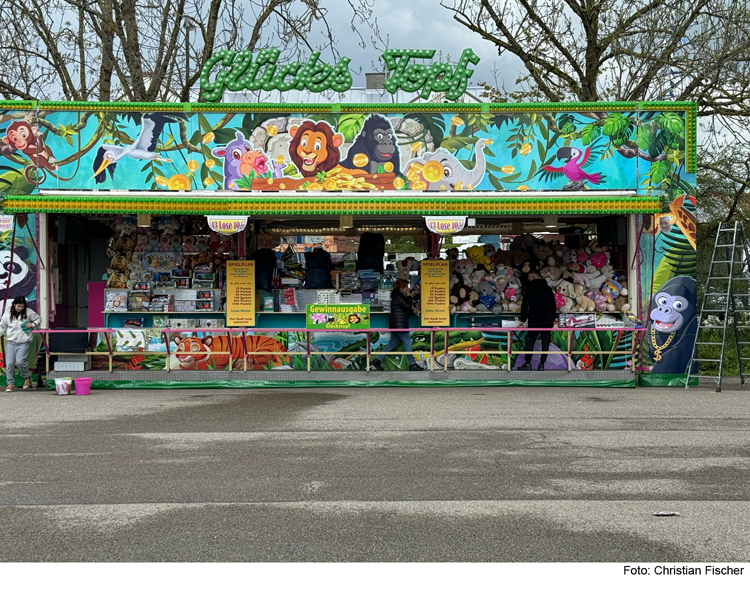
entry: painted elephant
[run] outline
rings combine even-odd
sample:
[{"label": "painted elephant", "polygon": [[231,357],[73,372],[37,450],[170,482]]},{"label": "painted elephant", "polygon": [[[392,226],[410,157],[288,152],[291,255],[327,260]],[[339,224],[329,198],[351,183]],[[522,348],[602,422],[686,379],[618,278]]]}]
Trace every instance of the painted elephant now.
[{"label": "painted elephant", "polygon": [[[421,157],[409,161],[404,169],[408,177],[411,164],[415,163],[421,165],[421,172],[418,173],[427,185],[427,190],[433,191],[444,190],[473,190],[484,179],[486,161],[483,151],[486,139],[479,139],[475,145],[476,163],[472,170],[466,170],[454,155],[442,148],[430,153],[426,153]],[[424,168],[428,162],[436,162],[442,166],[442,175],[438,177],[439,171],[435,166]]]}]

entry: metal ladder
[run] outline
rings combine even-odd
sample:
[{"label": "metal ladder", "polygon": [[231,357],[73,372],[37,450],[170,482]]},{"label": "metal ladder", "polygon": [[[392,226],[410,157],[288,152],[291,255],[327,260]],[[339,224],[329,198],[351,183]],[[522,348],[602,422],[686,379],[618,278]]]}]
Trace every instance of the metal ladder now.
[{"label": "metal ladder", "polygon": [[[742,357],[742,346],[750,346],[750,265],[750,247],[741,222],[735,221],[732,227],[724,222],[720,223],[717,233],[701,305],[691,358],[687,368],[687,377],[685,386],[688,390],[691,377],[713,378],[717,383],[716,392],[721,392],[727,336],[727,329],[731,317],[737,351],[741,384],[744,384],[743,362],[750,361],[750,357]],[[691,372],[696,362],[718,364],[718,376],[700,376]],[[698,354],[698,346],[707,346],[719,348],[718,358],[701,358]],[[719,318],[719,323],[723,320],[723,324],[705,324],[711,315]],[[718,341],[708,340],[712,335],[720,337]],[[735,288],[739,290],[739,295],[735,292]]]}]

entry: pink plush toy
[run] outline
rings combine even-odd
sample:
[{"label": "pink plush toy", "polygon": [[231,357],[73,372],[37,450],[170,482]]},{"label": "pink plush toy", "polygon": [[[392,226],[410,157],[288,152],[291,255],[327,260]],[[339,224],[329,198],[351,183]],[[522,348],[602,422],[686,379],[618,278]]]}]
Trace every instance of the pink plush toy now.
[{"label": "pink plush toy", "polygon": [[585,292],[586,297],[590,298],[594,303],[596,310],[600,311],[605,311],[607,308],[607,302],[605,297],[602,293],[597,290],[592,289]]},{"label": "pink plush toy", "polygon": [[593,255],[590,260],[591,264],[596,268],[599,269],[607,264],[608,260],[607,256],[604,252],[600,252]]},{"label": "pink plush toy", "polygon": [[589,257],[588,253],[583,249],[579,249],[578,251],[577,249],[577,257],[578,263],[585,263],[586,261]]},{"label": "pink plush toy", "polygon": [[555,292],[554,294],[556,306],[558,309],[563,308],[565,307],[566,303],[566,301],[562,294]]}]

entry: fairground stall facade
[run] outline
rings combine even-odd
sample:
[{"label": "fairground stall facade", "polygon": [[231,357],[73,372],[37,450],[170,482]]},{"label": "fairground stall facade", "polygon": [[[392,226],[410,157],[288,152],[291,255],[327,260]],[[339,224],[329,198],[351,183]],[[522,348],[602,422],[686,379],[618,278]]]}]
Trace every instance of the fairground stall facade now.
[{"label": "fairground stall facade", "polygon": [[[696,107],[691,103],[476,104],[436,103],[379,105],[62,103],[0,102],[0,191],[2,195],[2,286],[6,303],[22,294],[48,323],[37,337],[38,372],[54,376],[91,376],[95,387],[266,387],[314,384],[524,385],[528,383],[631,386],[676,383],[686,370],[696,323],[695,233]],[[517,327],[524,286],[523,272],[536,267],[555,289],[559,314],[545,371],[522,372],[525,330]],[[387,345],[391,283],[401,276],[419,291],[418,315],[412,317],[410,338],[420,372],[410,372],[401,347],[383,360],[384,371],[372,371],[371,359]],[[409,256],[387,254],[387,244],[407,236],[414,246]]]}]

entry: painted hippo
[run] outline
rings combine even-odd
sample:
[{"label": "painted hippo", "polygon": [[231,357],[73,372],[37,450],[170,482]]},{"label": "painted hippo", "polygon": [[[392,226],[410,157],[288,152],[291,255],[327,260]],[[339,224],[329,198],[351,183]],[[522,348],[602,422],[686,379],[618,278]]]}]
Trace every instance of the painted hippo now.
[{"label": "painted hippo", "polygon": [[259,149],[254,149],[252,145],[244,136],[242,132],[236,131],[236,138],[223,147],[216,148],[211,151],[213,155],[224,159],[224,189],[231,190],[237,190],[236,182],[244,176],[253,177],[266,176],[269,170],[269,162],[267,156]]}]

